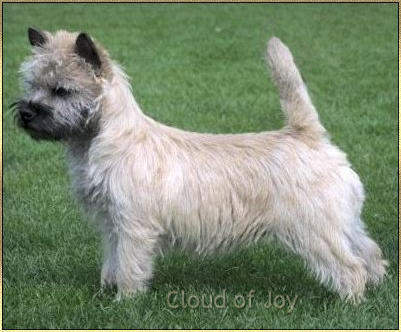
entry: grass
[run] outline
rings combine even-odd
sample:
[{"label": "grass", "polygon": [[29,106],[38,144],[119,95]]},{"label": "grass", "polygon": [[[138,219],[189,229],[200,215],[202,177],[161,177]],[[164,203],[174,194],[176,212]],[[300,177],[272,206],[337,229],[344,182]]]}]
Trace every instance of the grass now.
[{"label": "grass", "polygon": [[[282,127],[282,117],[276,91],[267,76],[263,59],[267,38],[276,34],[290,46],[306,80],[323,123],[336,143],[345,151],[364,183],[367,197],[363,213],[370,233],[380,245],[390,263],[388,279],[379,288],[367,290],[367,301],[358,307],[342,303],[339,298],[322,287],[306,273],[300,259],[274,246],[262,244],[219,257],[192,258],[176,251],[157,261],[155,275],[150,292],[123,303],[113,303],[113,293],[99,294],[100,255],[98,237],[71,197],[62,146],[51,143],[36,143],[16,128],[6,107],[3,114],[3,328],[9,329],[180,328],[303,328],[394,329],[398,327],[397,144],[397,40],[397,4],[26,4],[3,4],[4,105],[8,105],[19,96],[17,67],[30,52],[25,31],[29,25],[45,29],[85,30],[97,38],[124,67],[132,78],[135,95],[145,112],[161,122],[188,130],[225,133],[270,130]],[[208,298],[227,292],[226,308],[168,308],[167,294],[175,290]],[[270,291],[274,296],[285,295],[298,300],[293,310],[263,307]],[[236,295],[245,295],[255,289],[255,297],[250,307],[236,308],[232,303]]]}]

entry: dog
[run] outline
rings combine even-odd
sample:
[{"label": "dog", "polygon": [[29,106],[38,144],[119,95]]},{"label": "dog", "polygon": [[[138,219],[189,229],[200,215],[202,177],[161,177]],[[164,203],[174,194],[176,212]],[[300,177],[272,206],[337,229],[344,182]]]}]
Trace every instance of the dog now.
[{"label": "dog", "polygon": [[13,105],[18,124],[34,139],[60,141],[65,144],[72,186],[78,199],[101,228],[104,246],[104,257],[101,272],[101,287],[117,286],[116,300],[146,291],[152,276],[154,256],[163,248],[175,246],[201,253],[214,253],[255,242],[261,238],[274,237],[285,247],[300,256],[319,281],[347,301],[361,302],[367,284],[379,284],[385,276],[387,263],[379,247],[367,234],[361,215],[364,198],[363,185],[342,151],[331,143],[326,130],[322,125],[289,49],[275,36],[267,44],[267,61],[280,96],[281,106],[286,118],[286,125],[278,131],[241,134],[213,134],[188,132],[161,124],[144,114],[133,96],[128,78],[118,64],[112,60],[107,51],[87,34],[58,31],[54,33],[28,28],[28,35],[33,53],[20,67],[25,95]]}]

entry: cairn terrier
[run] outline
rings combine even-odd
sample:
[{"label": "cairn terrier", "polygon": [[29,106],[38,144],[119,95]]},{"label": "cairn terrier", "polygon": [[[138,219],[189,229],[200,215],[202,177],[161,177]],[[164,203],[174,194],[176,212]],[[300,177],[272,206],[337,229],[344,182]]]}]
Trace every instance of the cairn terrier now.
[{"label": "cairn terrier", "polygon": [[153,258],[160,248],[175,245],[201,253],[218,252],[242,244],[252,243],[271,234],[287,248],[301,257],[317,279],[340,295],[343,300],[362,301],[366,283],[377,284],[384,278],[386,263],[378,246],[368,235],[361,217],[364,194],[362,183],[347,161],[346,155],[330,142],[288,48],[277,37],[270,38],[267,49],[267,61],[280,96],[281,105],[286,117],[286,125],[280,130],[271,132],[219,135],[188,132],[160,124],[144,114],[133,97],[127,76],[103,48],[86,34],[61,31],[51,33],[30,28],[27,33],[34,53],[21,66],[25,96],[14,104],[18,123],[34,139],[58,140],[66,144],[72,185],[79,200],[103,230],[104,258],[101,274],[101,285],[117,285],[117,299],[145,290],[152,275]]}]

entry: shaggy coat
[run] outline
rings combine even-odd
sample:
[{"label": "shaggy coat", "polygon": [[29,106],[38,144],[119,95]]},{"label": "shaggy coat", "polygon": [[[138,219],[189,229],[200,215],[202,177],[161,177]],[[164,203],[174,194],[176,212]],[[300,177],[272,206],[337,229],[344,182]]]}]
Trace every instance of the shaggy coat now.
[{"label": "shaggy coat", "polygon": [[[307,265],[320,281],[334,290],[343,298],[358,301],[362,299],[367,281],[376,285],[383,279],[386,263],[378,246],[366,233],[361,216],[364,195],[362,183],[342,152],[331,143],[313,105],[289,49],[275,36],[268,43],[267,58],[286,118],[286,126],[278,131],[257,133],[218,135],[189,132],[163,125],[146,116],[135,101],[126,75],[101,47],[86,35],[62,31],[52,34],[31,29],[30,38],[34,54],[21,67],[26,95],[18,104],[20,123],[34,138],[57,139],[65,142],[68,150],[68,161],[73,187],[79,200],[101,226],[105,248],[101,285],[118,285],[117,299],[145,290],[152,275],[153,256],[167,245],[176,245],[201,253],[215,252],[250,243],[267,236],[273,236],[286,247],[303,258]],[[24,112],[32,112],[31,104],[46,114],[39,118],[39,111],[30,120]]]}]

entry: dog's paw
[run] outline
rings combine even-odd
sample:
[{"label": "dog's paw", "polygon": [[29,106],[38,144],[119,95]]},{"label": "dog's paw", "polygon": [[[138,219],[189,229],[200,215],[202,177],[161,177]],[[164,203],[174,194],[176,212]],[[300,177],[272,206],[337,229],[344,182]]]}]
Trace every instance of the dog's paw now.
[{"label": "dog's paw", "polygon": [[119,302],[126,299],[130,299],[136,296],[141,293],[143,293],[147,291],[147,286],[143,285],[139,286],[130,288],[118,288],[118,291],[113,301],[114,302]]}]

